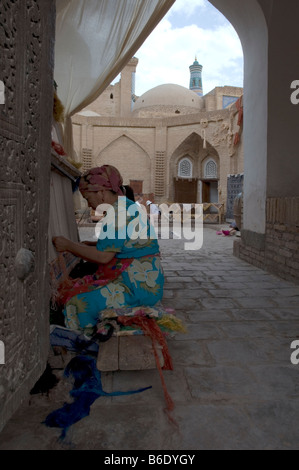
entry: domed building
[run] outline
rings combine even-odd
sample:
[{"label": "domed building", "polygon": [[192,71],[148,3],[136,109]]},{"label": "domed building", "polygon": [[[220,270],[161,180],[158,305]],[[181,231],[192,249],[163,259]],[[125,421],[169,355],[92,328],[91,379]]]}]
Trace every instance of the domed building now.
[{"label": "domed building", "polygon": [[132,111],[132,117],[151,118],[168,116],[187,115],[197,113],[203,109],[204,105],[203,98],[198,96],[196,93],[182,86],[174,84],[164,84],[155,87],[148,91],[138,98],[134,104]]},{"label": "domed building", "polygon": [[205,95],[202,95],[201,66],[196,59],[190,67],[190,88],[170,83],[157,86],[137,98],[134,91],[135,76],[138,59],[134,57],[122,71],[119,82],[110,86],[90,105],[72,118],[73,126],[74,145],[78,160],[83,163],[83,170],[107,163],[117,166],[123,176],[125,184],[130,184],[138,197],[158,203],[205,203],[211,206],[211,214],[206,220],[218,221],[218,208],[224,215],[228,213],[229,198],[235,196],[240,190],[236,187],[234,194],[228,195],[227,189],[229,175],[243,174],[242,115],[242,99],[243,89],[229,86],[217,87]]}]

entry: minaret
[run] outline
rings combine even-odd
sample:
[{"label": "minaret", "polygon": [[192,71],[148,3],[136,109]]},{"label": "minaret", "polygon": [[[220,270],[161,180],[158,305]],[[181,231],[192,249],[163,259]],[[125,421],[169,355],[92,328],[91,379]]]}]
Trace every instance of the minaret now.
[{"label": "minaret", "polygon": [[194,62],[193,65],[189,66],[190,72],[190,82],[189,89],[193,91],[199,95],[199,96],[203,96],[202,81],[202,65],[199,64],[196,57]]}]

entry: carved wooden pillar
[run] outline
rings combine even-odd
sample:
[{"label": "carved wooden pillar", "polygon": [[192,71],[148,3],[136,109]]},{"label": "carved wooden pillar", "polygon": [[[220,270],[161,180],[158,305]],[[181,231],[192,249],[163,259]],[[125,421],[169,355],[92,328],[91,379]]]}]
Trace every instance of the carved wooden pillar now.
[{"label": "carved wooden pillar", "polygon": [[2,0],[0,4],[0,80],[4,83],[5,103],[0,105],[0,218],[1,222],[0,253],[0,338],[5,348],[5,364],[0,365],[0,430],[16,409],[44,370],[48,354],[49,322],[49,304],[47,242],[49,206],[51,151],[51,126],[53,111],[53,70],[54,62],[53,53],[55,22],[55,9],[53,0]]}]

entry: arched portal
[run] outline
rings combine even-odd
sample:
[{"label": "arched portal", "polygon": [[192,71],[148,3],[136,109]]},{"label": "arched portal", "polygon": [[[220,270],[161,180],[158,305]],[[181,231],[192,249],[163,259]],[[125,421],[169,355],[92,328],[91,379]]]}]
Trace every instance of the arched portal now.
[{"label": "arched portal", "polygon": [[193,132],[182,141],[174,151],[170,159],[169,166],[169,199],[172,201],[181,203],[196,202],[198,198],[197,190],[198,186],[199,160],[199,156],[203,150],[203,142],[200,136],[197,133]]},{"label": "arched portal", "polygon": [[243,133],[244,155],[244,228],[259,233],[265,233],[265,227],[266,223],[265,216],[267,177],[267,93],[268,69],[267,65],[268,35],[266,21],[261,7],[257,0],[247,0],[243,3],[236,0],[228,0],[224,2],[220,0],[211,0],[210,3],[226,16],[238,33],[242,44],[244,56],[244,129]]},{"label": "arched portal", "polygon": [[[177,203],[212,202],[218,202],[218,187],[220,159],[216,150],[209,142],[203,140],[197,132],[192,132],[189,136],[184,139],[173,152],[170,158],[169,165],[169,199]],[[213,186],[213,201],[210,201],[210,193],[207,189],[211,181]]]},{"label": "arched portal", "polygon": [[[299,280],[299,264],[296,258],[298,252],[299,202],[299,160],[298,156],[299,140],[298,126],[299,118],[298,106],[292,102],[292,82],[298,78],[298,51],[299,33],[298,26],[299,4],[297,0],[289,0],[285,2],[261,0],[247,0],[243,3],[236,0],[209,0],[212,4],[222,12],[236,29],[242,43],[244,56],[244,129],[243,133],[244,153],[244,166],[243,223],[241,243],[235,243],[235,253],[244,259],[260,267],[273,272],[286,279]],[[288,240],[297,240],[294,245],[289,245]],[[288,250],[280,250],[286,245]]]}]

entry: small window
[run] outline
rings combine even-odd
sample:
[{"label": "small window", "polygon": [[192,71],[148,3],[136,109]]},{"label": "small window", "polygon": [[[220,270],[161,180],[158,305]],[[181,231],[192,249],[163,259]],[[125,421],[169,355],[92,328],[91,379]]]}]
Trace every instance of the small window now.
[{"label": "small window", "polygon": [[184,178],[192,178],[192,163],[189,158],[183,158],[179,163],[178,172],[178,176]]},{"label": "small window", "polygon": [[217,177],[217,166],[216,162],[212,159],[211,159],[206,162],[204,170],[204,176],[205,178],[216,179]]},{"label": "small window", "polygon": [[113,99],[113,93],[110,94],[110,99]]}]

